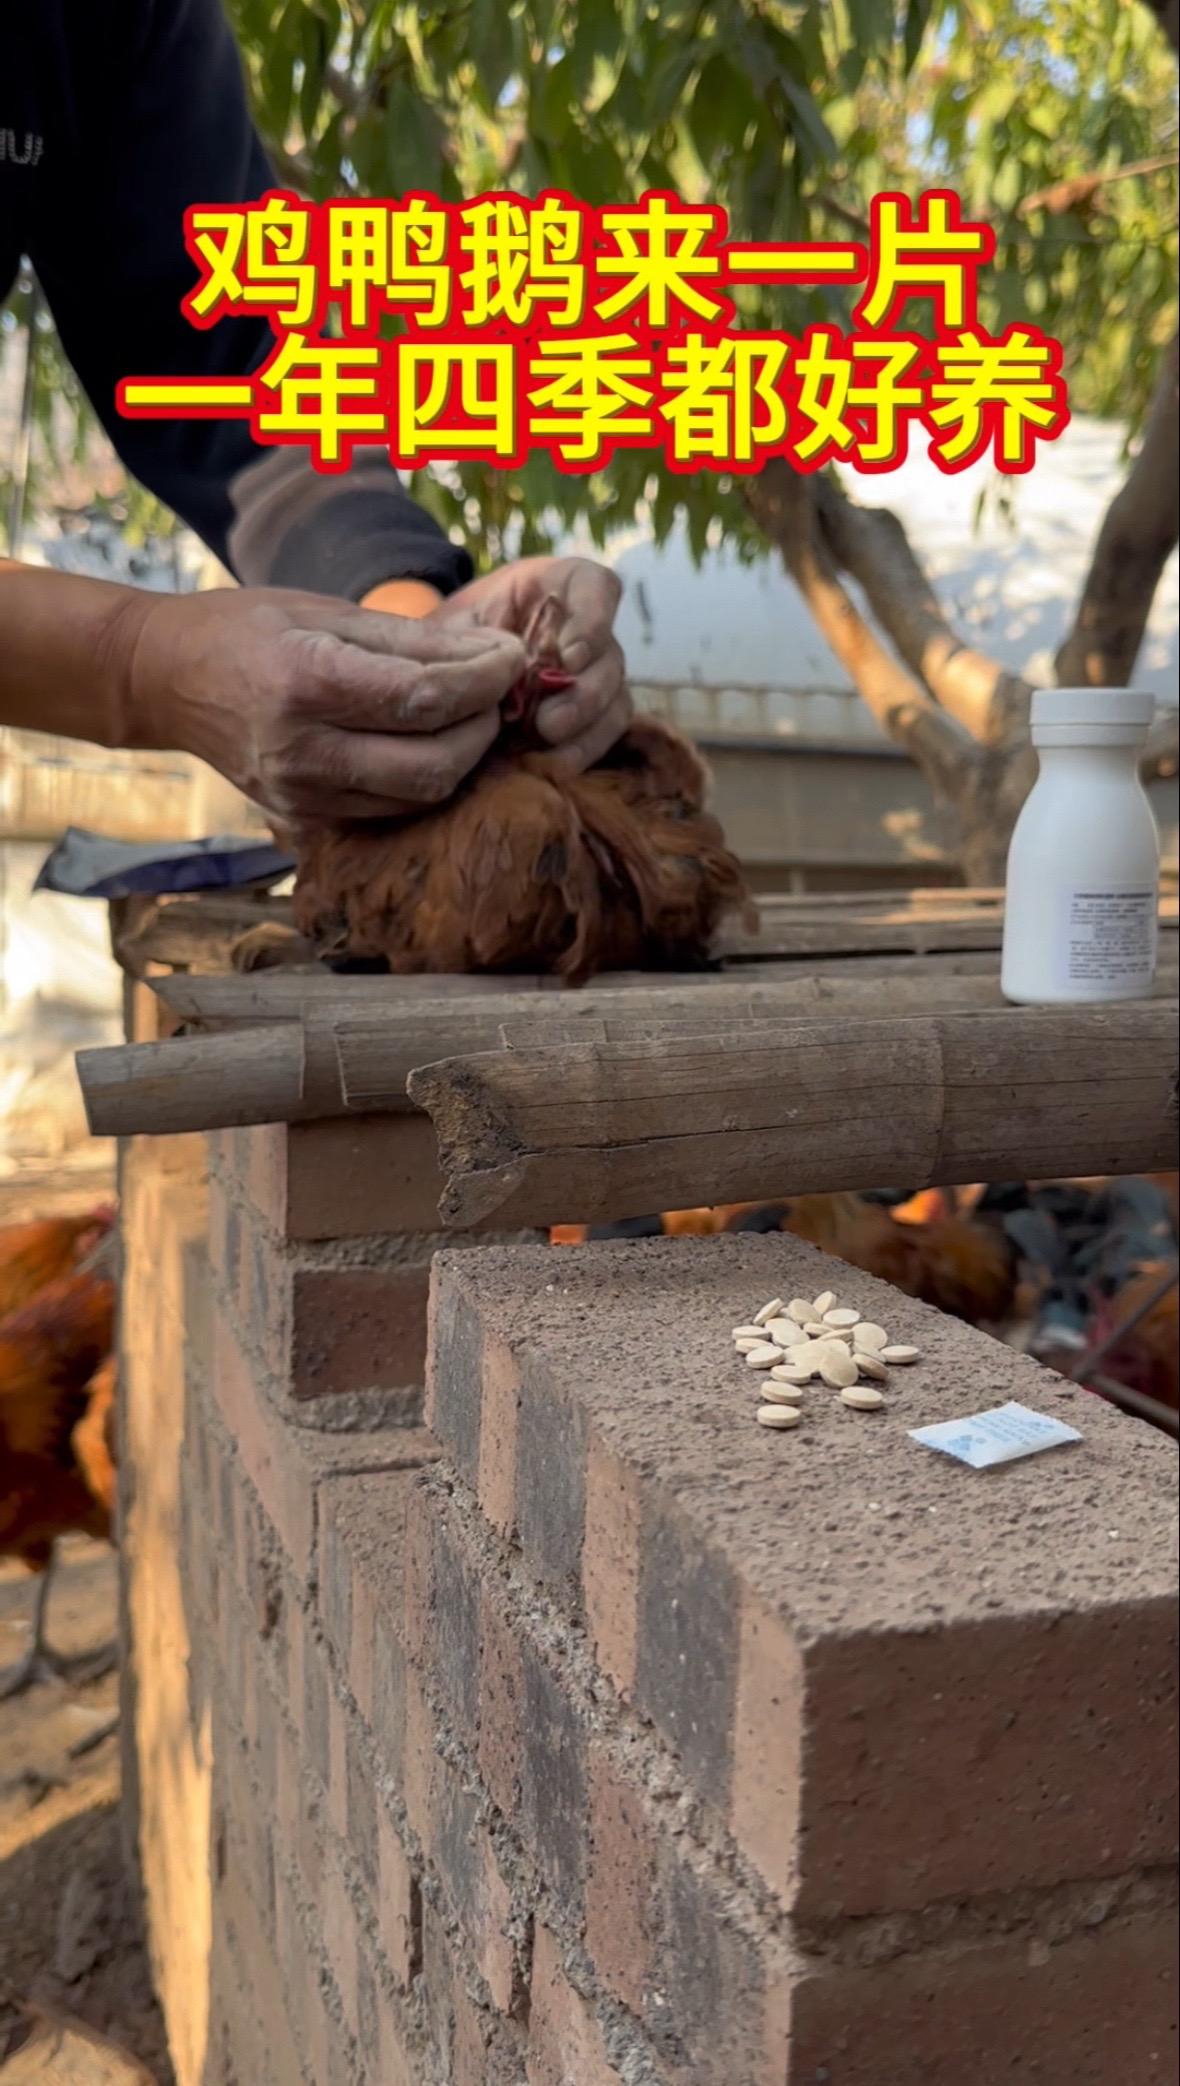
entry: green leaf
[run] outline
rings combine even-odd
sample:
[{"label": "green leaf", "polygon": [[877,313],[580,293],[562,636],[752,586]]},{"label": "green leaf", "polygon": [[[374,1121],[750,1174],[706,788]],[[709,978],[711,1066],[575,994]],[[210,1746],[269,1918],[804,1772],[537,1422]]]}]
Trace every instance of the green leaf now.
[{"label": "green leaf", "polygon": [[300,44],[303,72],[299,96],[300,123],[305,138],[310,140],[314,136],[323,90],[325,70],[329,49],[325,24],[315,13],[303,13],[301,25]]},{"label": "green leaf", "polygon": [[904,60],[903,71],[908,77],[917,61],[932,9],[932,0],[906,0],[903,45]]},{"label": "green leaf", "polygon": [[806,143],[814,160],[822,162],[836,155],[836,143],[808,89],[784,75],[781,83],[796,119],[794,133],[797,143]]},{"label": "green leaf", "polygon": [[654,127],[676,109],[689,79],[715,46],[715,39],[698,42],[688,41],[663,57],[654,74],[645,84],[647,99],[646,119],[649,125]]},{"label": "green leaf", "polygon": [[499,0],[473,0],[467,22],[467,52],[473,63],[475,77],[474,90],[485,108],[494,110],[517,62],[515,41]]},{"label": "green leaf", "polygon": [[879,0],[847,0],[853,44],[866,55],[880,51],[888,44],[892,33],[892,9]]},{"label": "green leaf", "polygon": [[717,52],[706,63],[699,75],[693,91],[688,121],[692,137],[705,169],[715,176],[718,162],[741,143],[747,126],[757,107],[746,80],[736,73],[725,54]]},{"label": "green leaf", "polygon": [[390,83],[385,117],[383,158],[389,192],[398,193],[413,189],[440,190],[442,173],[441,130],[437,117],[427,106],[416,86],[400,78]]},{"label": "green leaf", "polygon": [[1014,208],[1021,195],[1023,187],[1023,175],[1020,160],[1013,156],[1005,156],[1001,161],[996,171],[992,189],[993,202],[1001,211],[1009,211]]},{"label": "green leaf", "polygon": [[627,190],[623,168],[612,145],[605,138],[590,139],[571,127],[556,152],[555,159],[567,169],[566,184],[578,199],[595,207],[626,200]]},{"label": "green leaf", "polygon": [[563,137],[571,121],[571,106],[573,98],[573,72],[570,58],[566,54],[554,64],[534,87],[530,108],[531,128],[541,136],[557,141]]},{"label": "green leaf", "polygon": [[598,68],[602,65],[613,71],[624,49],[623,27],[617,0],[577,0],[577,18],[570,56],[574,92],[581,103],[588,99]]},{"label": "green leaf", "polygon": [[302,36],[302,10],[295,0],[290,0],[262,45],[259,79],[260,115],[263,127],[270,139],[280,147],[285,145],[294,100],[295,68],[298,60]]}]

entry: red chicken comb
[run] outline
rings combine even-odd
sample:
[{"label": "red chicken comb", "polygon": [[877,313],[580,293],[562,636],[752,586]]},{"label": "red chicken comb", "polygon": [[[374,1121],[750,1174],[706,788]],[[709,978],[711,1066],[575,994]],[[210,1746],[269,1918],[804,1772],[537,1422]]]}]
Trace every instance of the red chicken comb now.
[{"label": "red chicken comb", "polygon": [[569,688],[575,679],[560,663],[559,637],[565,618],[565,608],[557,596],[544,596],[530,619],[523,636],[526,659],[525,670],[503,701],[501,714],[505,724],[531,725],[540,702],[547,696]]}]

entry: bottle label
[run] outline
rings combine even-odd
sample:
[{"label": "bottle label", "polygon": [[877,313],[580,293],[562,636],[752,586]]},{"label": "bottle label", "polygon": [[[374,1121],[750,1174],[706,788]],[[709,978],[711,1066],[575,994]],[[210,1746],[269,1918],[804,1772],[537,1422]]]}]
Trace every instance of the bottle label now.
[{"label": "bottle label", "polygon": [[1155,970],[1158,902],[1155,886],[1104,886],[1075,887],[1065,893],[1061,948],[1062,984],[1082,990],[1116,986],[1129,996],[1150,990]]}]

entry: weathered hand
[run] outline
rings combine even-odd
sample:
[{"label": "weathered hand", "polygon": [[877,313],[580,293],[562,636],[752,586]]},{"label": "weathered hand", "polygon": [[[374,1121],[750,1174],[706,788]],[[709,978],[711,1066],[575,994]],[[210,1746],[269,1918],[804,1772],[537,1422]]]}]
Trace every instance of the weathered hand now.
[{"label": "weathered hand", "polygon": [[548,595],[560,601],[566,613],[560,641],[561,662],[574,678],[573,687],[542,700],[535,717],[537,735],[557,750],[573,769],[583,769],[600,760],[626,728],[633,710],[625,681],[623,654],[612,629],[621,593],[620,583],[611,569],[585,558],[538,556],[519,560],[472,581],[433,609],[426,620],[431,626],[463,628],[491,627],[522,636],[540,602]]},{"label": "weathered hand", "polygon": [[500,622],[390,615],[295,591],[243,588],[179,596],[138,595],[110,635],[125,690],[130,744],[181,749],[199,755],[279,820],[389,817],[419,810],[446,800],[480,760],[500,730],[500,703],[523,669],[523,647]]}]

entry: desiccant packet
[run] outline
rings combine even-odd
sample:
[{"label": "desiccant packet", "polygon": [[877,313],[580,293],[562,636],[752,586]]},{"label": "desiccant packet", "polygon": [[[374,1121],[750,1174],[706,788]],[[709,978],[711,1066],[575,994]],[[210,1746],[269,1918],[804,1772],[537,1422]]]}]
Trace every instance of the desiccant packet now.
[{"label": "desiccant packet", "polygon": [[992,1410],[910,1431],[913,1440],[975,1468],[986,1468],[1017,1460],[1053,1447],[1082,1440],[1081,1433],[1060,1421],[1013,1401]]}]

